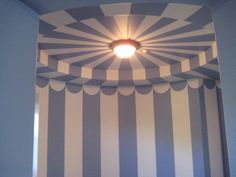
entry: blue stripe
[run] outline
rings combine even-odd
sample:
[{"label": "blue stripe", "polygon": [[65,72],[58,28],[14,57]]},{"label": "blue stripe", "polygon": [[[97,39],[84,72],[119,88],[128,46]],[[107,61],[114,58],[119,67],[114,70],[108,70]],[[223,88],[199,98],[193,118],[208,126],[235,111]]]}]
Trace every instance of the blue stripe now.
[{"label": "blue stripe", "polygon": [[203,7],[200,9],[191,16],[188,18],[186,20],[198,25],[204,26],[210,23],[211,22],[212,22],[211,10],[209,8]]},{"label": "blue stripe", "polygon": [[188,79],[197,78],[197,77],[187,73],[188,72],[184,73],[179,73],[174,75],[177,77],[179,77],[184,79]]},{"label": "blue stripe", "polygon": [[174,155],[173,134],[172,120],[171,105],[170,91],[161,94],[154,91],[154,100],[155,122],[155,127],[156,149],[156,157],[157,161],[156,165],[157,171],[157,176],[162,177],[175,177]]},{"label": "blue stripe", "polygon": [[53,89],[49,88],[49,101],[48,122],[48,144],[47,165],[47,177],[64,177],[64,145],[65,139],[64,141],[65,125],[65,88],[61,91],[54,91]]},{"label": "blue stripe", "polygon": [[39,43],[39,48],[42,49],[60,49],[75,48],[85,48],[83,47],[87,48],[92,46],[91,45],[87,45],[71,44],[59,44],[43,43]]},{"label": "blue stripe", "polygon": [[175,63],[177,64],[170,65],[171,69],[171,75],[175,75],[175,74],[183,72],[182,71],[181,64],[179,63]]},{"label": "blue stripe", "polygon": [[152,78],[154,79],[149,79],[149,83],[150,82],[153,84],[157,84],[166,83],[167,81],[161,78]]},{"label": "blue stripe", "polygon": [[39,23],[39,33],[42,34],[46,35],[48,33],[56,28],[56,27],[42,20],[40,20]]},{"label": "blue stripe", "polygon": [[159,67],[157,65],[147,59],[143,56],[137,53],[136,52],[137,59],[141,62],[145,69],[146,68],[152,68]]},{"label": "blue stripe", "polygon": [[52,55],[49,56],[57,60],[65,59],[73,57],[78,57],[83,55],[90,54],[92,52],[97,52],[95,51],[88,51],[82,52],[83,51],[79,52],[74,52],[62,54]]},{"label": "blue stripe", "polygon": [[53,72],[54,70],[48,67],[38,67],[37,69],[37,73],[44,73]]},{"label": "blue stripe", "polygon": [[132,70],[132,69],[129,59],[123,59],[125,60],[121,60],[121,61],[119,69],[122,70]]},{"label": "blue stripe", "polygon": [[133,80],[121,80],[118,82],[118,86],[133,86],[134,84]]},{"label": "blue stripe", "polygon": [[74,35],[61,32],[54,31],[50,31],[45,37],[55,38],[62,39],[75,40],[75,41],[77,40],[82,41],[97,42],[94,38],[94,40],[85,38],[80,36],[81,37],[77,36]]},{"label": "blue stripe", "polygon": [[210,166],[209,151],[208,138],[207,121],[206,114],[205,97],[204,88],[203,86],[199,88],[199,100],[201,115],[201,119],[202,135],[203,145],[204,161],[205,173],[205,177],[211,177]]},{"label": "blue stripe", "polygon": [[190,50],[201,51],[205,51],[210,47],[208,46],[159,46],[156,48],[160,48],[175,49],[179,49]]},{"label": "blue stripe", "polygon": [[161,15],[165,9],[167,5],[167,3],[159,3],[153,2],[155,3],[150,2],[148,3],[136,3],[132,4],[131,10],[131,14],[137,14],[148,15],[161,16]]},{"label": "blue stripe", "polygon": [[[163,27],[168,25],[176,21],[177,20],[165,17],[162,17],[161,19],[157,21],[154,25],[149,28],[137,37],[141,37],[149,34],[156,31],[161,28],[163,28]],[[148,39],[145,39],[145,41],[151,39],[155,38],[157,36],[153,37],[152,37]]]},{"label": "blue stripe", "polygon": [[86,19],[98,17],[103,16],[105,15],[103,13],[99,6],[89,6],[87,7],[82,7],[70,9],[67,9],[66,12],[71,15],[74,19],[78,20],[78,21]]},{"label": "blue stripe", "polygon": [[226,134],[224,118],[223,102],[222,97],[222,90],[220,88],[216,88],[217,94],[218,107],[220,122],[221,137],[222,149],[223,164],[224,176],[225,177],[230,177],[229,169],[228,152],[227,147]]},{"label": "blue stripe", "polygon": [[190,62],[190,69],[192,69],[198,67],[199,67],[199,58],[200,57],[196,56],[194,57],[189,60]]},{"label": "blue stripe", "polygon": [[126,81],[134,79],[132,77],[133,73],[132,75],[132,70],[120,70],[119,73],[119,81]]},{"label": "blue stripe", "polygon": [[147,69],[146,72],[146,78],[149,79],[155,79],[160,77],[160,72],[159,68],[153,68],[151,69]]},{"label": "blue stripe", "polygon": [[83,93],[83,177],[101,177],[101,160],[100,139],[100,95],[99,93],[95,95],[89,95],[85,93],[85,90]]},{"label": "blue stripe", "polygon": [[132,36],[138,28],[145,17],[144,15],[129,15],[128,18],[128,36],[131,36],[132,38]]},{"label": "blue stripe", "polygon": [[193,24],[189,24],[187,25],[186,25],[182,27],[175,29],[166,33],[165,33],[158,35],[159,38],[171,36],[179,34],[188,32],[198,30],[203,29],[203,27]]},{"label": "blue stripe", "polygon": [[104,70],[108,69],[111,64],[112,64],[115,59],[115,57],[113,56],[109,58],[100,64],[95,67],[95,69],[104,69]]},{"label": "blue stripe", "polygon": [[173,55],[178,57],[187,58],[191,58],[195,56],[197,56],[192,54],[187,54],[183,52],[181,53],[174,52],[170,51],[164,51],[157,49],[155,49],[155,51],[167,54]]},{"label": "blue stripe", "polygon": [[68,81],[73,80],[77,78],[77,76],[68,75],[64,75],[62,76],[61,76],[53,78],[54,79],[61,81],[67,82]]},{"label": "blue stripe", "polygon": [[101,18],[96,18],[96,20],[102,24],[105,28],[113,34],[117,36],[120,36],[121,34],[121,32],[116,22],[116,21],[113,16],[109,16]]},{"label": "blue stripe", "polygon": [[199,177],[207,177],[206,169],[204,169],[210,166],[206,166],[204,158],[204,150],[207,151],[207,149],[204,149],[203,142],[203,137],[208,135],[207,134],[203,134],[202,127],[202,119],[205,118],[205,114],[201,109],[201,104],[199,89],[194,89],[190,87],[188,87],[189,95],[190,119],[191,130],[192,148],[193,160],[194,176]]},{"label": "blue stripe", "polygon": [[99,32],[85,24],[79,21],[78,21],[75,23],[67,25],[68,27],[79,30],[79,31],[83,31],[83,32],[91,34],[102,37],[103,38],[108,38],[108,36],[106,36],[103,34]]},{"label": "blue stripe", "polygon": [[192,69],[197,72],[212,78],[212,79],[219,80],[220,78],[219,72],[218,72],[204,68],[200,67],[199,67],[195,69]]},{"label": "blue stripe", "polygon": [[90,80],[85,84],[90,85],[97,85],[95,86],[100,85],[101,85],[106,81],[102,80],[98,80],[92,79]]},{"label": "blue stripe", "polygon": [[178,61],[173,60],[169,58],[158,55],[159,54],[152,53],[152,51],[148,51],[150,52],[148,54],[158,59],[159,60],[163,61],[164,62],[170,64],[178,63]]},{"label": "blue stripe", "polygon": [[135,97],[134,93],[126,97],[120,94],[119,94],[118,98],[119,126],[119,146],[120,168],[120,177],[138,177],[137,162],[137,145],[136,124],[136,118],[135,101]]},{"label": "blue stripe", "polygon": [[100,54],[93,57],[87,58],[77,62],[73,63],[74,65],[79,66],[83,66],[90,63],[103,58],[107,53],[103,54]]},{"label": "blue stripe", "polygon": [[[173,41],[173,43],[177,42],[175,43],[182,42],[202,42],[207,41],[205,42],[211,41],[215,41],[215,36],[213,32],[212,34],[208,34],[196,36],[182,38],[169,40],[162,41],[162,43],[172,43]],[[158,38],[157,36],[156,38],[152,38],[151,40],[159,39]]]}]

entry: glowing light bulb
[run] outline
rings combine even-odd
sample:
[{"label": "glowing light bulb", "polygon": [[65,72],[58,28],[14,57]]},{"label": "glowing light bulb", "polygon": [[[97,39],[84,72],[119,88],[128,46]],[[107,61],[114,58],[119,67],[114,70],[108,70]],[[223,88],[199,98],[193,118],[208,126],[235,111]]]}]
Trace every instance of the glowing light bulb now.
[{"label": "glowing light bulb", "polygon": [[131,57],[135,54],[136,50],[138,50],[140,47],[140,43],[139,43],[136,41],[129,39],[120,39],[122,40],[115,41],[110,44],[110,48],[113,50],[117,57],[121,58],[122,59],[130,58]]},{"label": "glowing light bulb", "polygon": [[129,58],[134,55],[134,54],[136,50],[136,48],[134,46],[126,44],[122,45],[119,45],[114,48],[114,51],[117,56],[117,57],[122,58]]}]

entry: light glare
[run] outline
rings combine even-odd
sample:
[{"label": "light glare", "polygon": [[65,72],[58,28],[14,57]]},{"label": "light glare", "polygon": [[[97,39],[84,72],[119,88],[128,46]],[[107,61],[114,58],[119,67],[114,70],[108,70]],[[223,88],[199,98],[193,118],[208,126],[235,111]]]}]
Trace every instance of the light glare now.
[{"label": "light glare", "polygon": [[134,55],[134,54],[136,50],[136,48],[134,46],[126,44],[122,44],[124,45],[119,45],[114,48],[114,51],[117,56],[118,57],[123,59],[125,58],[129,58]]}]

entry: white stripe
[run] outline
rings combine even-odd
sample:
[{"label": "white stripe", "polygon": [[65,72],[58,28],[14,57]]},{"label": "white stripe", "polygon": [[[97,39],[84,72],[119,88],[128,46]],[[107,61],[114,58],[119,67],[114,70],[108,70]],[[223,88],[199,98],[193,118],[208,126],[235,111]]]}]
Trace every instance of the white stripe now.
[{"label": "white stripe", "polygon": [[162,14],[163,17],[167,17],[176,19],[183,20],[187,19],[189,17],[201,8],[201,6],[191,5],[185,4],[173,3],[169,3],[165,10]]},{"label": "white stripe", "polygon": [[69,83],[82,85],[87,83],[90,79],[84,78],[78,78],[74,79],[70,81],[67,82]]},{"label": "white stripe", "polygon": [[136,38],[143,33],[145,31],[155,24],[160,18],[156,16],[146,16],[141,23],[133,36],[134,39],[138,39]]},{"label": "white stripe", "polygon": [[133,80],[134,84],[134,85],[143,86],[151,85],[151,82],[147,80]]},{"label": "white stripe", "polygon": [[219,66],[214,64],[208,64],[201,66],[203,67],[216,72],[219,72]]},{"label": "white stripe", "polygon": [[211,176],[214,177],[224,177],[223,173],[222,154],[221,143],[220,132],[219,119],[218,112],[217,99],[216,92],[216,88],[210,89],[209,89],[205,87],[204,90],[205,99],[206,113],[207,124],[208,140],[209,154],[210,166]]},{"label": "white stripe", "polygon": [[62,26],[76,22],[77,21],[66,12],[67,11],[62,10],[60,11],[53,12],[45,15],[40,16],[40,20],[41,19],[46,22],[56,27]]},{"label": "white stripe", "polygon": [[70,177],[82,177],[82,146],[82,114],[83,92],[81,91],[78,93],[70,93],[70,91],[66,89],[65,104],[65,160],[64,165],[65,163],[64,175]]},{"label": "white stripe", "polygon": [[185,79],[174,76],[168,76],[161,78],[169,82],[173,82],[185,80]]},{"label": "white stripe", "polygon": [[109,50],[100,50],[102,51],[97,51],[91,52],[88,54],[86,54],[82,55],[69,58],[65,58],[60,61],[64,61],[68,63],[73,63],[77,62],[90,58],[103,54],[105,55],[105,54],[109,52]]},{"label": "white stripe", "polygon": [[126,15],[118,15],[120,16],[115,16],[114,18],[121,33],[123,39],[131,38],[131,36],[128,36],[128,16]]},{"label": "white stripe", "polygon": [[62,73],[56,71],[54,72],[40,73],[36,75],[39,76],[49,78],[54,78],[58,77],[63,76],[66,74]]},{"label": "white stripe", "polygon": [[103,34],[109,38],[113,39],[114,40],[118,40],[118,37],[113,34],[106,28],[100,23],[95,19],[91,18],[93,19],[82,20],[84,21],[81,22],[87,25],[97,31]]},{"label": "white stripe", "polygon": [[210,23],[204,26],[204,28],[211,29],[209,30],[215,31],[214,24],[215,23],[211,22]]},{"label": "white stripe", "polygon": [[178,61],[180,62],[182,60],[187,58],[180,57],[175,55],[169,54],[159,51],[152,51],[152,53],[160,56],[165,57],[171,60]]},{"label": "white stripe", "polygon": [[186,86],[183,90],[179,91],[175,91],[172,87],[171,90],[171,97],[172,113],[173,129],[174,149],[175,169],[175,173],[176,177],[193,177],[193,169],[192,148],[191,136],[190,119],[189,107],[188,92],[188,87]]},{"label": "white stripe", "polygon": [[73,35],[86,38],[99,41],[104,43],[108,43],[113,42],[109,39],[106,39],[99,36],[88,33],[81,31],[71,28],[65,26],[61,27],[60,27],[54,30],[56,31],[64,33],[71,35]]},{"label": "white stripe", "polygon": [[121,60],[120,58],[116,57],[114,61],[112,63],[107,70],[118,70],[120,68]]},{"label": "white stripe", "polygon": [[144,69],[144,67],[140,61],[139,60],[137,56],[135,55],[133,56],[131,56],[133,57],[129,59],[130,64],[132,69]]},{"label": "white stripe", "polygon": [[212,31],[208,29],[199,29],[201,30],[197,30],[188,32],[175,35],[173,35],[165,37],[152,40],[146,41],[148,43],[160,42],[162,41],[173,40],[183,38],[198,36],[202,35],[213,34],[213,31]]},{"label": "white stripe", "polygon": [[123,15],[130,14],[131,4],[132,3],[121,3],[117,4],[108,4],[100,5],[100,7],[102,10],[105,16]]},{"label": "white stripe", "polygon": [[51,38],[47,37],[38,37],[38,43],[56,44],[72,44],[85,45],[98,46],[96,47],[103,46],[107,46],[107,44],[106,43],[96,42],[83,41],[68,39]]},{"label": "white stripe", "polygon": [[65,54],[69,53],[84,52],[89,51],[94,52],[92,51],[107,50],[107,52],[109,48],[107,47],[88,47],[84,48],[78,47],[80,48],[74,48],[58,49],[48,49],[42,50],[49,55],[54,55]]},{"label": "white stripe", "polygon": [[111,59],[111,57],[114,57],[115,59],[115,55],[112,53],[108,53],[108,54],[101,58],[96,60],[93,62],[87,63],[89,64],[84,65],[84,67],[88,67],[93,68],[97,66],[103,62],[109,59]]},{"label": "white stripe", "polygon": [[49,85],[45,86],[47,87],[41,88],[37,86],[36,87],[36,93],[38,94],[39,108],[39,126],[38,131],[39,129],[38,136],[38,160],[37,177],[47,177],[47,152],[48,134],[48,115],[49,89]]},{"label": "white stripe", "polygon": [[185,73],[193,76],[202,78],[211,79],[211,78],[207,76],[197,72],[193,71],[189,71]]},{"label": "white stripe", "polygon": [[188,54],[197,55],[201,52],[203,51],[192,50],[182,49],[167,48],[153,47],[145,47],[145,49],[155,51],[171,52],[172,52],[184,54]]},{"label": "white stripe", "polygon": [[142,53],[144,52],[136,51],[146,59],[153,63],[154,64],[158,66],[162,66],[167,64],[169,63],[163,62],[165,61],[160,60],[157,58],[152,56],[147,53]]},{"label": "white stripe", "polygon": [[135,93],[136,99],[136,115],[137,137],[137,146],[138,168],[138,177],[156,177],[156,155],[155,142],[154,111],[153,98],[153,94],[152,90],[150,93],[144,95],[140,94],[136,91]]},{"label": "white stripe", "polygon": [[100,107],[101,105],[101,177],[118,177],[120,176],[119,171],[119,139],[118,120],[118,96],[117,91],[115,94],[108,96],[104,94],[101,91]]},{"label": "white stripe", "polygon": [[186,42],[170,43],[149,43],[149,41],[146,41],[141,44],[143,44],[142,47],[144,48],[150,46],[212,46],[212,44],[216,41],[204,42]]},{"label": "white stripe", "polygon": [[189,24],[191,23],[184,21],[175,21],[177,22],[170,23],[170,24],[165,26],[146,35],[142,36],[139,38],[137,39],[140,41],[146,40],[156,36],[167,32],[172,31],[176,29],[180,28]]}]

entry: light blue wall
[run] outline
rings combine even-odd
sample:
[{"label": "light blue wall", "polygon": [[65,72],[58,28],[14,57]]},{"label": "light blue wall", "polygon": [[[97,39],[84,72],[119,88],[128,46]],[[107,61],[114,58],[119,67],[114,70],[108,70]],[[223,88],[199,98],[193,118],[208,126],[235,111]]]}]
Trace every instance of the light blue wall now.
[{"label": "light blue wall", "polygon": [[220,72],[222,85],[222,89],[224,108],[224,112],[226,131],[227,142],[229,159],[230,172],[230,176],[235,177],[236,175],[236,153],[235,149],[236,145],[236,19],[235,21],[236,15],[236,0],[230,0],[222,6],[217,8],[217,10],[213,11],[213,15],[215,27],[218,49],[220,61],[219,60],[220,68]]},{"label": "light blue wall", "polygon": [[[175,3],[184,3],[200,5],[205,6],[209,6],[209,7],[217,1],[218,0],[59,0],[61,1],[55,0],[37,0],[39,1],[33,0],[20,0],[36,11],[37,13],[42,14],[43,14],[58,10],[72,8],[83,6],[95,5],[111,3],[118,3],[137,2],[161,2],[168,3],[170,2]],[[221,0],[223,1],[225,0]]]},{"label": "light blue wall", "polygon": [[34,105],[35,89],[35,64],[37,45],[38,20],[36,15],[22,4],[20,2],[12,0],[1,0],[0,3],[0,177],[32,177],[33,136]]}]

